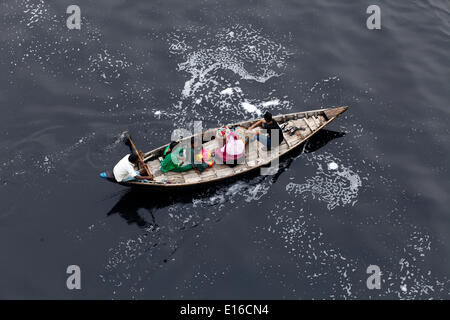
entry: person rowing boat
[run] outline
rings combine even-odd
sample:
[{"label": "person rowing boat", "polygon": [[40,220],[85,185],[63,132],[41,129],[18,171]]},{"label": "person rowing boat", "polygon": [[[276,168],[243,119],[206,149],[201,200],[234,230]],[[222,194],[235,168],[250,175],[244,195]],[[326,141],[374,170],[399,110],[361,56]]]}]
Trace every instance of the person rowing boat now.
[{"label": "person rowing boat", "polygon": [[[146,166],[143,161],[141,161],[137,155],[133,153],[134,154],[128,154],[119,161],[116,165],[113,170],[114,177],[117,182],[125,182],[135,180],[153,180],[153,175],[146,175],[146,171],[144,166]],[[137,165],[140,164],[142,169],[137,171]]]}]

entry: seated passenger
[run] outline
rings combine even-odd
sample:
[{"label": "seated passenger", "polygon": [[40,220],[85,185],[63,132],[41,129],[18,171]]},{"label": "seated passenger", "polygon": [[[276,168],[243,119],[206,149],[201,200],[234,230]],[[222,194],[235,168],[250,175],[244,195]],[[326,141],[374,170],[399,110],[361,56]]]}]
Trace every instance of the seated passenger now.
[{"label": "seated passenger", "polygon": [[215,153],[217,157],[219,157],[222,161],[222,163],[230,164],[234,164],[245,155],[245,144],[236,132],[233,131],[228,138],[225,146],[216,149]]},{"label": "seated passenger", "polygon": [[[258,121],[248,128],[250,130],[261,125],[263,129],[267,130],[267,134],[261,133],[259,129],[255,132],[257,140],[261,142],[269,151],[275,142],[278,145],[280,145],[284,139],[284,137],[281,129],[277,122],[272,118],[272,114],[269,112],[265,112],[263,120]],[[275,139],[276,136],[278,141],[273,141],[272,137]]]},{"label": "seated passenger", "polygon": [[244,127],[240,126],[235,126],[230,128],[227,126],[225,126],[218,129],[216,135],[220,144],[220,146],[224,146],[230,135],[233,132],[237,134],[238,138],[242,140],[245,145],[248,141],[248,135],[247,131]]},{"label": "seated passenger", "polygon": [[161,163],[161,171],[165,173],[169,171],[180,172],[187,171],[193,169],[197,172],[200,173],[209,167],[213,165],[214,161],[213,157],[209,151],[205,149],[201,146],[196,147],[194,144],[194,138],[191,138],[190,147],[185,148],[182,146],[176,147],[172,152],[168,153],[170,150],[170,145],[165,149],[163,156],[164,157]]},{"label": "seated passenger", "polygon": [[200,174],[201,173],[208,168],[213,166],[214,162],[214,160],[212,154],[206,149],[201,145],[199,146],[195,145],[195,139],[193,136],[191,139],[191,147],[187,152],[188,155],[191,162],[192,167],[196,172]]},{"label": "seated passenger", "polygon": [[167,155],[168,155],[173,151],[177,144],[177,142],[176,141],[172,141],[165,149],[163,153],[162,158],[165,159]]},{"label": "seated passenger", "polygon": [[187,171],[192,169],[192,166],[188,160],[187,162],[187,154],[186,150],[183,146],[174,147],[174,150],[171,152],[166,148],[165,152],[169,152],[164,154],[164,158],[161,162],[161,166],[160,168],[162,172],[166,173],[170,171],[178,172],[182,172]]}]

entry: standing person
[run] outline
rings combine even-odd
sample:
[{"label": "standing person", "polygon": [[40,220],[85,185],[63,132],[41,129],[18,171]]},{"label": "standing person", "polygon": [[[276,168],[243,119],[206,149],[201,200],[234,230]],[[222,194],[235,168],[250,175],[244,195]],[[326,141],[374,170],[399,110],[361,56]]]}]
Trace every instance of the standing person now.
[{"label": "standing person", "polygon": [[[139,158],[136,154],[128,154],[118,162],[114,168],[113,171],[114,176],[117,182],[124,182],[134,180],[153,180],[153,175],[147,176],[144,168],[145,164]],[[140,163],[143,169],[141,171],[137,171],[137,164]]]},{"label": "standing person", "polygon": [[[256,133],[256,139],[259,141],[269,150],[271,149],[273,141],[272,140],[272,136],[276,139],[276,135],[278,135],[278,146],[283,142],[284,137],[281,129],[277,122],[272,118],[272,114],[269,112],[264,113],[264,119],[258,121],[248,128],[251,130],[256,127],[260,126],[264,129],[267,130],[267,134],[263,134],[258,130]],[[278,134],[275,133],[278,131]]]}]

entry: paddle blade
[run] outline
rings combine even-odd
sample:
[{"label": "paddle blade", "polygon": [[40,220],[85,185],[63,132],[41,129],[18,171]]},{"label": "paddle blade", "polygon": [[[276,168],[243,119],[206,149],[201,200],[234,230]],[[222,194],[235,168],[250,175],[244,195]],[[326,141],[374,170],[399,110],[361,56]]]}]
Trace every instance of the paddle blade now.
[{"label": "paddle blade", "polygon": [[125,145],[128,146],[131,152],[132,154],[133,152],[133,150],[131,142],[131,137],[128,131],[124,131],[120,136],[120,138]]},{"label": "paddle blade", "polygon": [[131,137],[128,131],[124,131],[120,136],[120,137],[124,144],[127,144],[125,145],[129,146],[131,145],[130,141]]}]

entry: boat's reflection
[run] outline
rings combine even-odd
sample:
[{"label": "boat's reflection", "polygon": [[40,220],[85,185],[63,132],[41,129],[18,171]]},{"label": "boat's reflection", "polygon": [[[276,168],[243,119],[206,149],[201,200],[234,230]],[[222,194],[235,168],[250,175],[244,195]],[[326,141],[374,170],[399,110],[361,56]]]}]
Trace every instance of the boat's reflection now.
[{"label": "boat's reflection", "polygon": [[[224,185],[232,183],[232,179],[208,188],[196,189],[191,189],[173,192],[150,192],[140,189],[130,189],[125,192],[111,210],[107,213],[108,215],[119,214],[129,224],[134,224],[144,228],[156,225],[156,220],[154,212],[161,208],[167,207],[176,204],[186,204],[192,202],[193,197],[198,199],[210,197],[214,195],[216,191]],[[322,129],[302,145],[290,153],[280,161],[280,166],[277,173],[271,176],[264,176],[271,179],[274,184],[284,171],[289,168],[295,158],[302,153],[311,153],[317,151],[331,141],[337,138],[343,137],[346,133]],[[242,180],[250,182],[257,177],[261,177],[258,169],[244,177],[236,178],[233,181]],[[145,218],[138,212],[143,210],[145,213]]]}]

